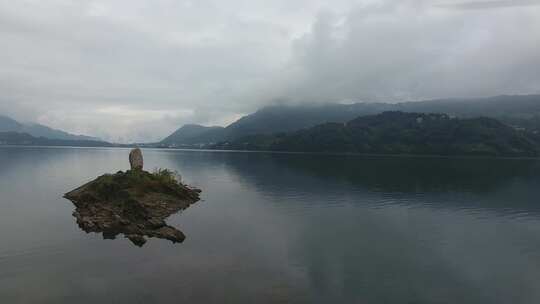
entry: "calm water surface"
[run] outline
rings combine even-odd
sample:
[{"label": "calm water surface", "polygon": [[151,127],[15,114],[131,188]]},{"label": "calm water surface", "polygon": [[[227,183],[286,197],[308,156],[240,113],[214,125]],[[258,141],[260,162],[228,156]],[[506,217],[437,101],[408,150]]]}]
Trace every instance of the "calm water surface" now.
[{"label": "calm water surface", "polygon": [[105,240],[98,234],[86,234],[78,228],[72,215],[73,205],[62,194],[104,173],[128,169],[127,149],[42,148],[2,147],[0,151],[0,303],[491,303],[540,303],[540,162],[533,160],[485,159],[405,158],[155,150],[144,150],[146,168],[162,167],[179,170],[185,182],[203,189],[203,200],[167,221],[187,234],[186,242],[176,245],[164,240],[152,239],[142,248],[135,247],[127,239]]}]

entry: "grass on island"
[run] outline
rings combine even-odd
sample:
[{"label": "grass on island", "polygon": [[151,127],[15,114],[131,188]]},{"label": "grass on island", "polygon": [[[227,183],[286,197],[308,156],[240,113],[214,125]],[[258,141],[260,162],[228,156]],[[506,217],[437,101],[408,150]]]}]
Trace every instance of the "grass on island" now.
[{"label": "grass on island", "polygon": [[155,169],[152,173],[141,170],[136,170],[120,171],[114,174],[106,174],[99,177],[95,180],[87,185],[87,192],[92,194],[94,200],[107,201],[115,200],[124,201],[143,197],[149,193],[168,195],[180,199],[193,197],[191,189],[181,183],[179,174],[175,171],[164,169]]}]

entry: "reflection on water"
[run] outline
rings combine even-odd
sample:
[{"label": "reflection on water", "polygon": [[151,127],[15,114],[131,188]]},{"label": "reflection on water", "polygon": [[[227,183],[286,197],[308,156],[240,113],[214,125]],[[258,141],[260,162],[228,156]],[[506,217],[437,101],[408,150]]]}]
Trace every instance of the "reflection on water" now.
[{"label": "reflection on water", "polygon": [[540,292],[537,287],[540,280],[540,163],[536,160],[484,159],[404,158],[152,150],[144,151],[147,168],[162,167],[178,170],[188,183],[203,189],[202,201],[169,220],[171,225],[181,225],[188,237],[182,246],[151,240],[142,249],[131,247],[126,240],[101,241],[98,236],[84,234],[73,225],[72,206],[61,194],[103,173],[127,169],[126,149],[0,148],[0,298],[9,303],[135,302],[268,303],[540,303]]},{"label": "reflection on water", "polygon": [[[246,154],[235,158],[230,162],[224,162],[249,186],[272,195],[294,195],[276,189],[290,189],[298,195],[299,191],[311,196],[337,194],[336,203],[344,203],[343,194],[353,191],[355,195],[367,195],[374,196],[372,200],[358,201],[363,204],[382,205],[386,204],[427,205],[437,208],[471,209],[480,208],[506,215],[510,212],[523,212],[529,215],[539,214],[540,208],[535,196],[530,193],[540,182],[540,162],[532,159],[503,159],[380,157],[336,156],[281,154],[268,154],[264,155]],[[320,203],[327,205],[328,201],[315,200],[310,203]]]}]

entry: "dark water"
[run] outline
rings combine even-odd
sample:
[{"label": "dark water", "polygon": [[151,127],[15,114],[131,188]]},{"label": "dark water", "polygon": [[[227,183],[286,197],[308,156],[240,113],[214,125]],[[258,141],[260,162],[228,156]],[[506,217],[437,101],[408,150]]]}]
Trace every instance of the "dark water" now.
[{"label": "dark water", "polygon": [[203,201],[168,220],[188,236],[184,243],[175,245],[164,240],[152,239],[142,248],[134,247],[127,239],[103,240],[99,234],[87,234],[79,230],[71,214],[74,206],[61,195],[103,173],[127,169],[127,149],[39,148],[0,148],[0,303],[540,303],[540,162],[532,160],[362,157],[144,150],[145,164],[148,168],[163,167],[179,170],[186,182],[203,189]]}]

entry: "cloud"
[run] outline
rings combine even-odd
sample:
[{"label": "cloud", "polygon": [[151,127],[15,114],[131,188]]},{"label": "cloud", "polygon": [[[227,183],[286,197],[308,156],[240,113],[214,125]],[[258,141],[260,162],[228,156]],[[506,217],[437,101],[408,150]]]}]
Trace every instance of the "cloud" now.
[{"label": "cloud", "polygon": [[[319,15],[310,31],[294,43],[293,58],[288,68],[289,77],[283,87],[282,96],[303,101],[354,100],[383,101],[397,101],[407,99],[484,96],[513,93],[540,93],[539,76],[537,71],[540,67],[540,36],[532,33],[540,33],[540,11],[524,9],[488,12],[456,13],[440,9],[422,1],[387,1],[352,9],[344,14],[323,13]],[[279,91],[274,88],[267,92]]]},{"label": "cloud", "polygon": [[[74,132],[100,136],[110,140],[130,141],[157,140],[184,123],[225,124],[238,116],[273,102],[320,102],[350,100],[374,100],[391,101],[439,97],[493,95],[503,93],[539,93],[540,10],[534,5],[495,10],[456,10],[463,2],[444,3],[449,7],[438,6],[427,0],[337,0],[332,2],[318,0],[232,1],[202,0],[198,1],[146,0],[98,1],[26,0],[0,3],[0,64],[0,112],[22,120],[32,120]],[[525,6],[526,1],[511,1]]]},{"label": "cloud", "polygon": [[486,0],[482,1],[471,1],[463,2],[448,4],[441,4],[440,7],[452,8],[456,9],[469,10],[485,9],[506,8],[528,6],[536,6],[540,5],[540,1],[536,0]]}]

